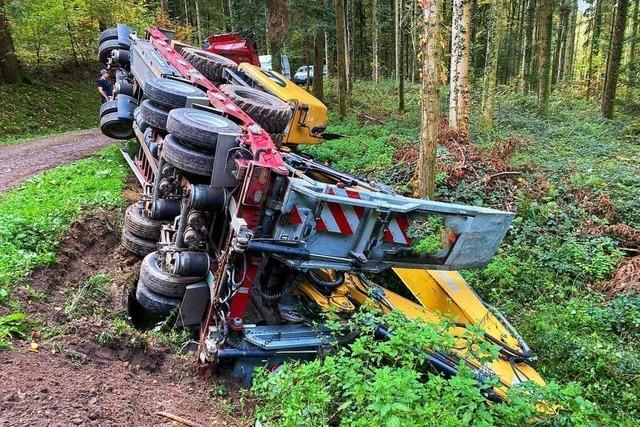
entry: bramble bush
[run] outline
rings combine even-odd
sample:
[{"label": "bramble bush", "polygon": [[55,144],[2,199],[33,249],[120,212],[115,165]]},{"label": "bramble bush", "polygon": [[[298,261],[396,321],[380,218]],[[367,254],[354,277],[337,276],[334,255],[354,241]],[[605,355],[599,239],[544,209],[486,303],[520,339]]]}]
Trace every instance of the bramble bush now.
[{"label": "bramble bush", "polygon": [[[360,333],[353,343],[307,363],[297,362],[284,364],[272,373],[265,369],[257,371],[252,389],[257,399],[257,420],[263,425],[296,426],[344,425],[363,426],[379,425],[394,426],[489,426],[493,425],[518,426],[529,424],[554,425],[612,425],[611,419],[594,404],[582,397],[579,385],[571,384],[565,387],[552,383],[543,388],[527,382],[511,389],[506,399],[497,403],[490,403],[482,392],[482,387],[491,387],[494,383],[479,384],[470,368],[460,363],[457,375],[447,379],[424,371],[425,351],[449,351],[456,341],[448,331],[449,323],[408,322],[401,314],[395,312],[384,316],[374,311],[366,311],[349,322],[350,331]],[[383,323],[393,335],[389,342],[374,339],[373,327],[362,326]],[[487,347],[479,350],[486,360],[497,356]]]}]

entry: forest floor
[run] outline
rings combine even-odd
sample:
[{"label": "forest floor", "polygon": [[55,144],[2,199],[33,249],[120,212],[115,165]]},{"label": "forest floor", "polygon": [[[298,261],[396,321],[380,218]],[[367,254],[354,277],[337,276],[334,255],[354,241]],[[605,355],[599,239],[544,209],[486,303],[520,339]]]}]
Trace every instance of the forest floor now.
[{"label": "forest floor", "polygon": [[[0,425],[175,425],[171,420],[156,414],[163,411],[179,416],[201,425],[240,425],[240,421],[223,410],[232,407],[225,396],[231,393],[235,401],[241,397],[233,385],[217,384],[195,378],[195,362],[193,356],[173,352],[170,346],[125,327],[118,331],[117,321],[123,321],[123,304],[129,287],[139,271],[140,260],[119,248],[121,209],[112,209],[75,221],[62,238],[58,251],[58,261],[55,265],[36,269],[15,293],[14,298],[23,302],[22,311],[31,319],[37,319],[41,326],[35,329],[27,340],[14,351],[0,353],[0,387],[3,391],[0,403]],[[47,296],[39,299],[33,295]]]},{"label": "forest floor", "polygon": [[103,136],[99,129],[90,129],[49,136],[22,143],[0,146],[0,191],[4,191],[20,183],[38,173],[88,156],[94,153],[99,149],[114,143],[113,139]]}]

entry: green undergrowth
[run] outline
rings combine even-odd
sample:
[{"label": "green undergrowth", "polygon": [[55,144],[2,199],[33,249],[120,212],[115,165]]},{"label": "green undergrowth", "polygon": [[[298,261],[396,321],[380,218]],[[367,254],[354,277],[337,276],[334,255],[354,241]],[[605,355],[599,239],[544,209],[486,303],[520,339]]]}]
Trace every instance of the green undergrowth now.
[{"label": "green undergrowth", "polygon": [[95,156],[39,174],[17,187],[0,195],[0,303],[19,310],[19,303],[10,299],[11,287],[25,278],[35,267],[55,263],[56,259],[55,251],[62,234],[73,220],[92,211],[117,207],[123,203],[122,191],[127,170],[119,152],[118,147],[114,145],[103,149]]},{"label": "green undergrowth", "polygon": [[[442,173],[436,178],[438,200],[493,207],[514,210],[516,217],[494,260],[484,269],[463,272],[464,276],[483,299],[500,308],[530,343],[538,358],[537,368],[546,379],[566,383],[573,380],[582,388],[585,398],[598,404],[618,422],[636,424],[640,417],[640,332],[640,297],[632,292],[608,299],[594,291],[599,283],[609,280],[622,260],[637,253],[627,251],[624,244],[614,237],[595,232],[594,227],[610,225],[619,222],[640,229],[640,118],[621,110],[612,121],[601,118],[596,100],[589,100],[567,88],[552,93],[549,114],[537,113],[534,95],[524,96],[511,88],[502,87],[497,94],[495,126],[489,131],[479,129],[478,102],[473,103],[471,113],[471,142],[477,147],[489,149],[511,137],[522,139],[513,157],[504,159],[521,174],[510,180],[500,180],[498,185],[487,187],[474,176],[460,178],[451,185],[449,177]],[[393,82],[383,82],[377,86],[367,82],[357,82],[351,95],[352,105],[348,117],[340,121],[332,114],[329,131],[347,137],[304,150],[311,155],[338,168],[392,185],[401,193],[411,195],[413,168],[394,157],[400,148],[417,147],[420,122],[418,86],[407,84],[407,112],[398,114]],[[327,100],[331,108],[336,106],[335,85],[330,81]],[[607,215],[600,199],[611,200],[615,213]],[[438,158],[441,163],[448,149],[438,146]],[[446,94],[443,90],[442,105],[446,105]]]},{"label": "green undergrowth", "polygon": [[72,73],[55,73],[33,76],[30,84],[0,85],[0,146],[16,143],[41,136],[76,130],[91,128],[98,126],[98,116],[97,112],[100,106],[100,102],[95,83],[97,71],[83,71],[79,70]]},{"label": "green undergrowth", "polygon": [[[541,425],[614,425],[611,419],[594,404],[583,397],[579,386],[573,383],[563,387],[553,383],[541,388],[531,383],[523,383],[511,389],[503,401],[491,404],[483,393],[496,385],[496,378],[477,379],[472,371],[462,362],[457,367],[457,374],[448,379],[427,372],[427,351],[451,351],[457,340],[447,331],[451,325],[446,322],[439,324],[406,321],[403,315],[396,312],[384,316],[364,310],[349,321],[347,329],[358,335],[354,342],[307,363],[286,363],[273,372],[259,370],[254,378],[253,392],[257,398],[257,417],[261,425],[294,426],[341,425],[358,426],[520,426],[535,423]],[[470,333],[464,337],[475,358],[488,362],[496,357],[497,351],[493,345],[477,340],[478,334]],[[374,325],[384,324],[392,335],[389,341],[380,341],[374,337]]]}]

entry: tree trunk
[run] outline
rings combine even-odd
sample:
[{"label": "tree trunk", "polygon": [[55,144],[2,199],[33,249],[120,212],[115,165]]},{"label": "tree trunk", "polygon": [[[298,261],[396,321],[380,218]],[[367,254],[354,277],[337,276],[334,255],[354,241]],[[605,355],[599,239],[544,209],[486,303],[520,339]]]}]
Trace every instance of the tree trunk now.
[{"label": "tree trunk", "polygon": [[557,31],[556,38],[556,45],[554,53],[554,57],[552,66],[551,87],[555,86],[558,81],[560,74],[560,70],[562,66],[561,62],[562,58],[561,53],[563,49],[563,43],[568,28],[570,13],[570,5],[567,0],[564,0],[560,5],[559,10]]},{"label": "tree trunk", "polygon": [[553,4],[552,0],[540,0],[538,9],[537,30],[537,35],[536,39],[537,45],[537,58],[538,98],[538,108],[542,111],[547,111],[548,106],[550,83],[550,68],[551,62],[550,58],[551,44],[551,34],[553,11]]},{"label": "tree trunk", "polygon": [[417,70],[416,70],[418,58],[418,46],[419,28],[417,23],[418,19],[417,0],[412,0],[412,8],[410,32],[411,36],[412,54],[411,69],[411,73],[410,78],[412,83],[415,83],[417,80],[416,76]]},{"label": "tree trunk", "polygon": [[[325,62],[327,69],[326,74],[328,78],[332,72],[333,72],[332,67],[333,64],[331,63],[332,55],[329,54],[328,39],[327,30],[323,31],[324,48],[324,52]],[[327,3],[325,1],[325,7]]]},{"label": "tree trunk", "polygon": [[[228,0],[229,19],[230,23],[231,32],[235,32],[236,31],[234,15],[233,14],[233,0]],[[267,8],[269,8],[269,3],[282,3],[285,8],[285,15],[286,13],[286,1],[278,0],[267,0]]]},{"label": "tree trunk", "polygon": [[195,7],[196,21],[197,31],[199,46],[203,46],[203,38],[202,31],[200,14],[199,9],[199,4],[198,0],[194,0]]},{"label": "tree trunk", "polygon": [[346,115],[346,103],[347,85],[346,64],[346,60],[345,7],[345,0],[334,0],[336,23],[337,64],[338,80],[338,89],[339,111],[340,116],[343,117]]},{"label": "tree trunk", "polygon": [[185,22],[187,26],[191,26],[190,25],[188,10],[188,5],[187,0],[184,0],[184,4],[185,18]]},{"label": "tree trunk", "polygon": [[626,19],[628,7],[628,0],[617,0],[617,8],[615,16],[615,22],[611,40],[610,50],[603,91],[602,104],[601,108],[602,114],[605,118],[613,118],[615,96],[621,55],[624,39],[624,34],[626,26]]},{"label": "tree trunk", "polygon": [[377,6],[377,0],[371,0],[371,17],[372,39],[372,79],[374,83],[379,83],[379,71],[378,48],[378,37],[379,31],[378,27]]},{"label": "tree trunk", "polygon": [[422,8],[421,22],[423,31],[420,41],[422,66],[421,123],[420,146],[418,164],[418,196],[434,199],[435,193],[435,176],[436,148],[438,140],[438,127],[440,119],[439,89],[440,85],[439,67],[440,61],[439,57],[441,36],[440,31],[440,0],[419,0]]},{"label": "tree trunk", "polygon": [[[314,62],[313,85],[313,95],[322,102],[323,100],[323,72],[325,57],[325,35],[323,27],[317,26],[314,38]],[[319,2],[322,6],[325,2],[321,0]]]},{"label": "tree trunk", "polygon": [[398,92],[398,109],[400,112],[404,111],[404,84],[403,61],[403,27],[402,23],[403,7],[403,0],[395,0],[395,21],[394,19],[395,27],[395,73]]},{"label": "tree trunk", "polygon": [[468,118],[469,98],[468,69],[470,49],[470,34],[471,0],[453,0],[451,47],[450,95],[449,118],[449,126],[464,136],[468,135],[469,116]]},{"label": "tree trunk", "polygon": [[568,29],[566,35],[564,50],[564,56],[562,74],[562,81],[566,82],[572,80],[575,40],[575,35],[577,28],[577,20],[578,4],[577,0],[572,0]]},{"label": "tree trunk", "polygon": [[593,57],[596,56],[599,51],[599,44],[602,20],[602,4],[603,0],[595,0],[594,10],[594,14],[591,25],[592,29],[591,34],[591,43],[589,51],[586,83],[587,87],[587,97],[591,97],[592,89],[593,63]]},{"label": "tree trunk", "polygon": [[[521,50],[523,45],[524,32],[525,28],[525,18],[527,6],[527,0],[521,0],[519,13],[518,17],[518,21],[516,24],[517,30],[518,30],[515,44],[514,53],[510,57],[510,61],[511,65],[510,67],[513,71],[513,77],[520,78],[520,65],[522,54]],[[518,82],[518,86],[522,83]]]},{"label": "tree trunk", "polygon": [[281,72],[282,70],[282,63],[281,59],[284,39],[287,28],[288,16],[286,0],[267,0],[266,2],[268,15],[267,17],[268,39],[269,49],[272,56],[272,67],[274,71]]},{"label": "tree trunk", "polygon": [[168,0],[161,0],[161,12],[163,16],[168,16],[169,11],[168,10]]},{"label": "tree trunk", "polygon": [[526,25],[524,33],[524,40],[521,65],[521,91],[525,94],[529,91],[531,83],[531,71],[532,49],[532,45],[534,25],[536,5],[536,0],[527,0],[527,7],[525,19]]},{"label": "tree trunk", "polygon": [[638,26],[639,22],[638,15],[638,10],[640,6],[640,1],[636,0],[634,8],[633,19],[627,65],[627,90],[625,94],[625,102],[631,102],[632,89],[633,89],[637,81],[637,72],[638,68],[636,65],[636,52],[638,32]]},{"label": "tree trunk", "polygon": [[493,124],[494,106],[499,55],[503,42],[503,37],[505,25],[505,5],[504,0],[492,0],[490,21],[487,26],[487,45],[483,86],[482,109],[482,127],[486,129],[491,129]]},{"label": "tree trunk", "polygon": [[355,69],[354,71],[355,55],[353,41],[352,21],[351,4],[350,0],[345,0],[345,27],[346,33],[345,37],[346,43],[346,57],[345,57],[347,73],[347,90],[348,94],[351,94],[355,78]]},{"label": "tree trunk", "polygon": [[63,3],[63,7],[65,12],[65,16],[64,18],[68,36],[69,38],[72,55],[76,67],[79,67],[78,55],[76,47],[76,43],[74,35],[73,28],[69,19],[70,14],[65,3]]},{"label": "tree trunk", "polygon": [[5,0],[0,0],[0,82],[7,83],[17,83],[23,81],[22,71],[15,52],[13,41],[11,35],[10,25],[5,8]]},{"label": "tree trunk", "polygon": [[358,63],[359,77],[365,77],[366,53],[365,34],[366,22],[365,15],[363,7],[363,0],[356,0],[356,12],[358,19],[358,25],[359,31],[355,32],[358,36]]}]

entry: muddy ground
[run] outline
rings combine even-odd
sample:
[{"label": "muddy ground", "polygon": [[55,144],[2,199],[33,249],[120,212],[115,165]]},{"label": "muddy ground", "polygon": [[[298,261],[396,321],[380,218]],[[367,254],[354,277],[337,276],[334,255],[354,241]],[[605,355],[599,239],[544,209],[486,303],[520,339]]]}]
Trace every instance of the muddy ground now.
[{"label": "muddy ground", "polygon": [[[137,280],[140,260],[120,248],[121,211],[110,211],[97,214],[74,222],[60,243],[58,263],[53,266],[36,270],[24,284],[15,286],[14,294],[21,303],[21,310],[36,322],[32,336],[17,342],[15,350],[0,353],[0,426],[33,425],[136,425],[181,425],[156,413],[163,411],[182,417],[198,425],[248,425],[250,408],[241,406],[248,401],[233,380],[216,377],[200,380],[195,377],[195,355],[182,353],[145,333],[140,333],[133,329],[121,335],[104,337],[104,332],[113,329],[114,319],[125,319],[124,297],[127,288]],[[83,284],[96,273],[105,273],[112,279],[107,292],[101,296],[99,308],[80,316],[67,314],[68,303],[79,292],[84,292]]]},{"label": "muddy ground", "polygon": [[85,130],[60,134],[42,138],[27,142],[0,147],[0,192],[9,189],[36,174],[45,170],[86,157],[94,153],[99,149],[117,142],[103,135],[99,129]]}]

